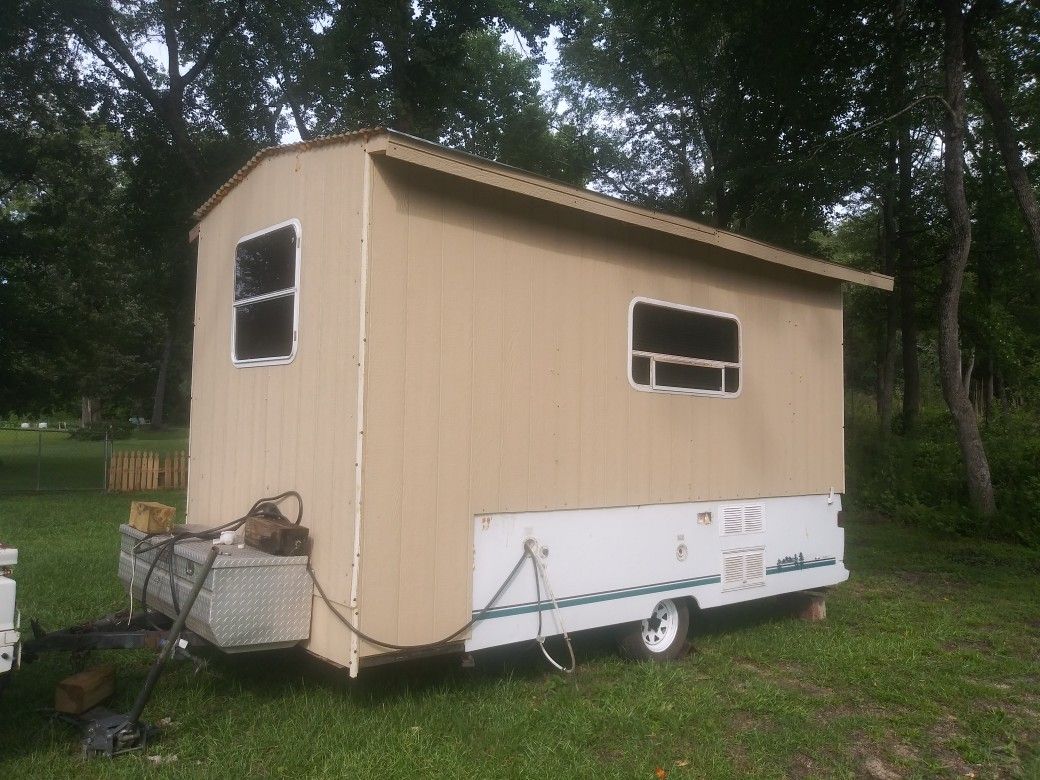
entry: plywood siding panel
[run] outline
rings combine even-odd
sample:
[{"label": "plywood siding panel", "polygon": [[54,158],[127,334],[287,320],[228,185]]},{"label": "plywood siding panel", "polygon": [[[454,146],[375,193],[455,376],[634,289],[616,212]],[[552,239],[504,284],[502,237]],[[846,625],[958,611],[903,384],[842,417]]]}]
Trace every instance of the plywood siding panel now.
[{"label": "plywood siding panel", "polygon": [[[627,270],[613,250],[614,242],[588,242],[587,251],[596,267],[590,272],[602,278],[601,295],[591,304],[600,308],[599,318],[603,342],[602,375],[605,415],[603,420],[591,422],[599,427],[604,461],[603,500],[605,506],[619,506],[629,504],[629,463],[638,459],[629,425],[630,398],[627,392],[618,392],[618,384],[632,392],[628,382],[627,330],[622,344],[616,331],[616,306],[622,305],[627,329],[627,308],[634,288],[628,277]],[[620,437],[627,441],[624,447],[614,446]],[[592,377],[586,375],[586,381],[592,381]],[[594,496],[588,500],[595,502]]]},{"label": "plywood siding panel", "polygon": [[601,302],[607,288],[607,267],[587,254],[587,245],[583,242],[574,264],[577,269],[577,291],[571,305],[577,307],[578,317],[576,331],[580,336],[579,352],[580,358],[577,393],[579,408],[576,416],[578,428],[578,505],[586,505],[591,501],[602,500],[612,491],[607,473],[606,430],[608,423],[606,396],[606,380],[608,361],[605,339],[606,328],[605,311]]},{"label": "plywood siding panel", "polygon": [[[503,370],[503,406],[500,419],[475,421],[478,437],[494,437],[501,449],[498,501],[505,504],[532,506],[528,492],[531,474],[531,424],[533,337],[534,323],[531,314],[534,303],[534,284],[541,258],[527,251],[527,247],[515,238],[522,228],[516,214],[506,213],[505,228],[510,239],[500,245],[500,255],[484,257],[484,262],[492,264],[503,279],[503,289],[498,301],[503,313],[502,342],[499,348],[480,361],[486,371]],[[492,365],[492,357],[499,366]]]},{"label": "plywood siding panel", "polygon": [[[457,507],[469,506],[471,457],[469,424],[462,423],[472,419],[474,390],[473,371],[474,330],[477,326],[474,316],[474,225],[463,217],[459,222],[445,221],[442,228],[441,243],[441,291],[438,407],[436,424],[439,430],[436,466],[437,501],[434,535],[430,545],[439,552],[434,558],[434,614],[444,612],[450,615],[444,622],[450,622],[458,612],[453,606],[462,596],[469,600],[469,583],[459,581],[458,572],[470,568],[471,531],[452,519]],[[458,625],[444,626],[443,622],[436,626],[443,636]],[[444,421],[457,421],[445,426]]]},{"label": "plywood siding panel", "polygon": [[500,504],[504,449],[498,436],[488,435],[488,431],[497,432],[505,416],[506,379],[504,367],[490,364],[489,357],[502,355],[502,346],[505,342],[506,314],[501,303],[505,295],[505,279],[500,263],[490,260],[504,254],[504,219],[499,215],[492,215],[481,224],[482,241],[478,247],[475,242],[476,230],[469,244],[473,279],[472,328],[473,338],[470,358],[470,373],[472,385],[472,423],[467,423],[468,446],[471,453],[469,479],[470,494],[487,497],[491,506]]},{"label": "plywood siding panel", "polygon": [[447,304],[442,289],[441,218],[439,204],[428,198],[410,204],[410,219],[402,226],[408,233],[408,249],[402,260],[408,269],[403,309],[407,311],[404,348],[400,358],[405,368],[404,391],[402,480],[400,486],[402,495],[401,536],[399,551],[402,569],[398,576],[404,581],[416,580],[428,583],[423,589],[401,588],[397,609],[397,633],[408,644],[430,635],[434,625],[436,541],[438,502],[438,449],[440,429],[438,425],[441,351],[447,347],[440,339],[440,318],[443,304]]},{"label": "plywood siding panel", "polygon": [[[468,618],[472,518],[482,513],[817,493],[842,489],[841,313],[838,284],[785,270],[770,271],[731,253],[549,207],[393,161],[379,161],[374,179],[363,523],[364,538],[360,596],[363,625],[391,641],[428,641],[461,625]],[[741,318],[744,362],[741,397],[728,399],[639,392],[627,381],[628,307],[636,295],[733,313]]]},{"label": "plywood siding panel", "polygon": [[[357,363],[363,150],[360,142],[266,159],[206,216],[201,225],[194,341],[188,515],[191,522],[214,525],[240,516],[257,498],[290,489],[299,490],[305,501],[304,521],[314,542],[313,566],[330,597],[343,604],[349,603],[353,544]],[[233,366],[230,355],[234,247],[240,237],[293,217],[302,223],[299,342],[296,358],[289,365],[241,368]],[[349,663],[349,636],[345,628],[330,617],[323,604],[317,602],[309,649],[340,664]],[[296,509],[288,500],[282,507],[290,516]]]}]

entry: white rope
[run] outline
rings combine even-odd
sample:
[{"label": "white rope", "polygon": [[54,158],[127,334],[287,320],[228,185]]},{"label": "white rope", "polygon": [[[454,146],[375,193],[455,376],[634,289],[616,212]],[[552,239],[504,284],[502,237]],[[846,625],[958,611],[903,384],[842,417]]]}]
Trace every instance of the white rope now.
[{"label": "white rope", "polygon": [[[554,618],[566,645],[570,658],[570,668],[565,667],[559,663],[550,655],[545,646],[545,636],[540,630],[536,640],[544,656],[554,668],[569,675],[576,670],[576,661],[571,640],[564,625],[558,602],[550,584],[546,569],[533,540],[529,540],[526,546],[536,568],[536,576],[540,579],[553,606]],[[541,603],[539,602],[536,607],[541,613]]]}]

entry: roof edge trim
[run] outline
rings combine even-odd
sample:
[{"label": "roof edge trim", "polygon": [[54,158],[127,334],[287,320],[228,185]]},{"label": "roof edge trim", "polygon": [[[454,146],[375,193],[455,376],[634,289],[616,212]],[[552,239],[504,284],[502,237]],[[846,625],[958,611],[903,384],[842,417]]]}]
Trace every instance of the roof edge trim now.
[{"label": "roof edge trim", "polygon": [[[192,214],[198,223],[217,206],[229,192],[266,158],[359,140],[366,143],[365,153],[399,160],[486,185],[633,225],[712,245],[780,266],[840,281],[864,285],[886,291],[893,291],[894,277],[874,272],[865,272],[786,250],[760,241],[670,215],[656,212],[625,201],[566,184],[483,158],[450,149],[406,134],[380,127],[374,127],[261,149],[255,154]],[[192,229],[192,237],[197,239],[199,224]]]},{"label": "roof edge trim", "polygon": [[886,291],[893,290],[894,279],[884,274],[860,271],[849,267],[792,252],[760,241],[677,217],[652,211],[624,201],[565,184],[468,154],[455,151],[436,144],[391,130],[386,132],[386,142],[369,148],[369,153],[417,165],[468,180],[634,225],[713,245],[777,265],[840,281],[864,285]]},{"label": "roof edge trim", "polygon": [[289,144],[263,148],[257,152],[241,167],[197,209],[193,213],[193,218],[200,222],[240,182],[265,159],[290,153],[310,150],[314,148],[357,140],[366,140],[373,136],[384,135],[388,132],[383,127],[373,127],[345,133],[335,134]]}]

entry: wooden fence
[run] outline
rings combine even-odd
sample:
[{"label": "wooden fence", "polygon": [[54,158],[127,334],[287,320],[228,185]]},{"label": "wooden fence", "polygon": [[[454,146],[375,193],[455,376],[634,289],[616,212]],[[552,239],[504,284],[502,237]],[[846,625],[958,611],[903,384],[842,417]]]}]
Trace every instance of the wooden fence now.
[{"label": "wooden fence", "polygon": [[107,475],[107,487],[110,492],[129,492],[159,489],[184,489],[187,485],[188,459],[184,451],[163,454],[137,451],[120,451],[111,453]]}]

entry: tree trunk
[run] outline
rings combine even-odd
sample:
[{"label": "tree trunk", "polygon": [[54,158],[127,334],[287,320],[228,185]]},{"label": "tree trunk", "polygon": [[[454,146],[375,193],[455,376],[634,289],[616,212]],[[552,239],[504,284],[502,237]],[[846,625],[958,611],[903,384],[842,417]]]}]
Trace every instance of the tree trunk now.
[{"label": "tree trunk", "polygon": [[920,375],[916,313],[915,267],[909,240],[912,188],[912,154],[909,129],[905,126],[900,129],[898,158],[899,178],[896,218],[897,226],[897,285],[899,298],[902,340],[903,394],[902,407],[903,431],[908,432],[914,430],[921,406]]},{"label": "tree trunk", "polygon": [[884,435],[890,434],[894,400],[897,348],[898,342],[898,310],[895,299],[891,296],[887,296],[885,302],[885,330],[878,367],[877,407],[880,432]]},{"label": "tree trunk", "polygon": [[172,327],[167,326],[159,367],[153,399],[153,406],[150,427],[154,430],[161,430],[164,426],[164,405],[169,363],[171,355],[173,339]]},{"label": "tree trunk", "polygon": [[944,46],[945,95],[949,109],[946,113],[944,133],[945,145],[943,183],[945,197],[951,220],[951,238],[943,263],[940,293],[938,346],[941,382],[944,396],[954,420],[958,442],[965,466],[970,498],[973,508],[984,516],[992,516],[996,510],[990,470],[975,414],[963,379],[959,335],[959,304],[971,243],[971,224],[964,182],[965,89],[964,80],[964,19],[960,0],[940,0],[945,19]]},{"label": "tree trunk", "polygon": [[998,85],[991,76],[969,31],[965,36],[965,58],[991,121],[1009,180],[1032,240],[1035,258],[1040,264],[1040,206],[1022,161],[1016,131]]},{"label": "tree trunk", "polygon": [[[891,236],[894,263],[889,272],[895,275],[894,296],[897,300],[900,322],[903,383],[902,418],[904,432],[913,430],[920,408],[920,373],[918,361],[918,335],[916,317],[914,262],[909,241],[912,208],[913,154],[908,117],[901,114],[891,127],[888,166],[893,205],[886,224]],[[890,109],[894,114],[908,104],[911,98],[907,75],[906,56],[906,36],[907,14],[904,0],[891,0],[891,53],[888,84]]]},{"label": "tree trunk", "polygon": [[418,98],[412,72],[412,4],[406,0],[392,0],[386,4],[388,23],[391,28],[385,38],[384,43],[390,63],[390,81],[393,94],[393,111],[395,128],[403,132],[414,132]]},{"label": "tree trunk", "polygon": [[[891,433],[891,428],[896,378],[899,309],[894,295],[886,295],[884,299],[884,314],[883,331],[878,362],[877,406],[880,432],[884,435]],[[883,219],[882,242],[882,272],[888,274],[892,273],[893,258],[892,225],[892,208],[890,194],[885,194],[882,207]]]},{"label": "tree trunk", "polygon": [[81,425],[84,427],[89,427],[100,420],[101,416],[101,403],[99,398],[93,397],[81,396]]},{"label": "tree trunk", "polygon": [[995,396],[995,382],[994,375],[995,373],[994,362],[991,355],[987,363],[986,382],[985,386],[984,401],[987,417],[992,412]]},{"label": "tree trunk", "polygon": [[[879,365],[878,410],[881,435],[889,435],[891,427],[896,379],[899,309],[895,295],[887,295],[884,300],[885,310],[884,336]],[[896,143],[894,133],[890,133],[889,141],[886,148],[886,163],[884,176],[882,202],[881,269],[883,273],[892,274],[895,268],[896,239],[895,208],[895,189],[897,166]]]}]

